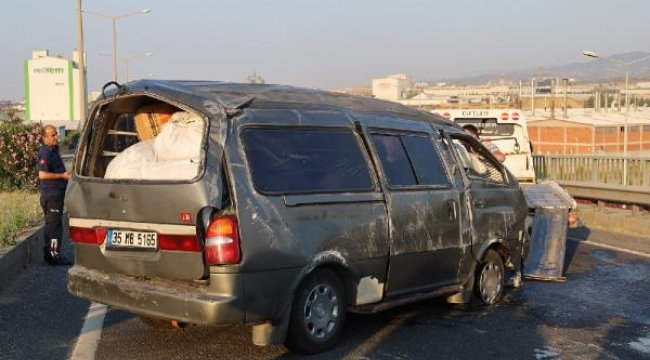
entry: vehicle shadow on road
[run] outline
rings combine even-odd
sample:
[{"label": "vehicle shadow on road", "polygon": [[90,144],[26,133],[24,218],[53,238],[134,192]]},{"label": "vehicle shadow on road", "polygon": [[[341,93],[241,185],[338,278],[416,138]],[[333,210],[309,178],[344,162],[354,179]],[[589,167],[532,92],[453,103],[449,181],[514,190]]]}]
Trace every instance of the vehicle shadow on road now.
[{"label": "vehicle shadow on road", "polygon": [[[588,353],[591,358],[613,358],[610,354],[640,355],[634,346],[643,347],[650,338],[644,323],[650,324],[650,317],[639,318],[639,314],[650,314],[650,304],[641,300],[648,293],[631,284],[641,284],[649,271],[647,262],[635,263],[634,257],[592,247],[581,243],[592,235],[588,228],[570,229],[566,245],[565,268],[566,282],[535,282],[525,280],[522,288],[507,289],[501,302],[494,307],[449,305],[442,299],[427,300],[371,315],[349,314],[340,342],[330,351],[308,357],[312,359],[466,359],[487,358],[547,359],[576,358]],[[259,347],[252,344],[250,325],[224,328],[191,327],[175,331],[149,327],[135,316],[118,310],[111,310],[106,318],[101,342],[94,359],[134,358],[218,359],[300,359],[301,355],[292,353],[282,345]],[[632,338],[631,344],[621,342],[621,338]]]},{"label": "vehicle shadow on road", "polygon": [[591,234],[591,230],[585,226],[571,229],[567,230],[566,243],[566,247],[564,261],[564,273],[566,273],[567,269],[572,265],[574,257],[579,247],[581,242],[587,240]]},{"label": "vehicle shadow on road", "polygon": [[[522,320],[526,315],[526,306],[519,294],[521,289],[507,290],[502,302],[494,307],[449,305],[442,299],[423,301],[371,315],[349,314],[342,336],[336,347],[327,352],[308,357],[312,359],[463,359],[486,358],[511,358],[511,346],[496,346],[502,343],[505,335],[514,332],[527,350],[525,358],[534,358],[535,349],[544,349],[544,340],[538,336],[535,324],[531,325]],[[179,331],[147,326],[135,316],[118,310],[110,310],[105,322],[101,343],[94,359],[133,358],[220,359],[300,359],[303,355],[292,353],[282,345],[259,347],[252,344],[250,326],[236,326],[225,328],[209,328],[192,326]],[[143,358],[137,354],[147,354]]]}]

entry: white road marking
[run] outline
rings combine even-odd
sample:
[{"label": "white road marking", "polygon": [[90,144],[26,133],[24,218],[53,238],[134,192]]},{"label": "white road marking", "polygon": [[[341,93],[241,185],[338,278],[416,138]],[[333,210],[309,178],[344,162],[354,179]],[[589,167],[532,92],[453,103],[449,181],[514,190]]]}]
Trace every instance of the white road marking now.
[{"label": "white road marking", "polygon": [[615,246],[598,243],[586,240],[576,239],[578,238],[567,237],[567,239],[595,246],[609,249],[639,256],[643,257],[650,258],[650,254],[632,250],[627,249]]},{"label": "white road marking", "polygon": [[90,307],[77,342],[70,358],[73,360],[93,360],[100,339],[103,326],[103,322],[107,311],[107,305],[92,303]]},{"label": "white road marking", "polygon": [[638,338],[638,341],[629,343],[629,346],[638,351],[645,354],[650,354],[650,335],[646,338]]},{"label": "white road marking", "polygon": [[534,349],[535,358],[538,360],[553,359],[560,359],[560,355],[557,350],[552,348],[548,346],[544,346],[544,348],[542,349]]}]

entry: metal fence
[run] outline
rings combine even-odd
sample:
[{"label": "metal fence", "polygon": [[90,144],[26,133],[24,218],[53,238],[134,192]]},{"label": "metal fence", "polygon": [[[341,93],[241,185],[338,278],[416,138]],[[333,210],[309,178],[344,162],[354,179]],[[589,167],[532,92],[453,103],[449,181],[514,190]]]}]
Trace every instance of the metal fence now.
[{"label": "metal fence", "polygon": [[[533,160],[537,178],[558,181],[566,181],[613,185],[623,185],[624,156],[592,155],[534,155]],[[650,157],[633,157],[627,156],[627,186],[650,188]]]},{"label": "metal fence", "polygon": [[567,190],[572,196],[585,198],[634,204],[650,205],[650,156],[627,156],[627,184],[623,184],[623,175],[625,163],[623,156],[600,155],[534,155],[533,160],[534,166],[538,179],[555,181]]}]

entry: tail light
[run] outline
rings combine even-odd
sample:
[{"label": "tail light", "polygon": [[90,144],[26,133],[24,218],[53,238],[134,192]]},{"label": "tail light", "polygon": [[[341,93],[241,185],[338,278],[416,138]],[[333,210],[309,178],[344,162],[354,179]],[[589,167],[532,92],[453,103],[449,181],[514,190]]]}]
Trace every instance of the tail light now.
[{"label": "tail light", "polygon": [[238,225],[236,216],[232,215],[226,215],[217,217],[211,221],[206,231],[205,248],[204,258],[207,265],[228,265],[240,263],[241,258],[240,241],[238,231]]},{"label": "tail light", "polygon": [[101,245],[105,240],[108,229],[99,227],[93,228],[75,227],[71,226],[69,229],[69,236],[72,242],[89,244],[96,245]]},{"label": "tail light", "polygon": [[160,250],[179,251],[196,252],[200,252],[201,250],[198,240],[197,235],[178,235],[158,234],[158,239]]}]

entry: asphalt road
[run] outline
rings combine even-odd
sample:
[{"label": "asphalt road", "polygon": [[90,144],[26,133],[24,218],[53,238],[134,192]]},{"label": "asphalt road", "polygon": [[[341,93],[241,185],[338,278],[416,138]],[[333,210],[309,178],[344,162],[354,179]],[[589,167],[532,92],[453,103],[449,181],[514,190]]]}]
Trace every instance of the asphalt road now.
[{"label": "asphalt road", "polygon": [[[425,301],[373,315],[350,315],[340,344],[334,350],[309,358],[316,359],[476,359],[650,359],[650,255],[632,254],[592,245],[591,242],[606,242],[613,247],[632,243],[636,239],[599,232],[570,231],[570,239],[587,238],[588,242],[568,240],[565,267],[566,283],[525,281],[522,288],[508,291],[502,303],[492,308],[451,306],[439,300]],[[65,268],[32,265],[20,274],[14,282],[0,292],[0,359],[69,359],[76,342],[90,303],[70,296],[65,289]],[[94,359],[298,359],[282,346],[258,347],[251,344],[250,328],[246,326],[217,329],[190,327],[183,330],[154,329],[146,325],[133,315],[109,308]]]}]

